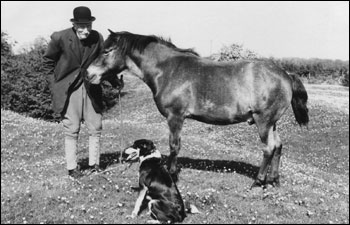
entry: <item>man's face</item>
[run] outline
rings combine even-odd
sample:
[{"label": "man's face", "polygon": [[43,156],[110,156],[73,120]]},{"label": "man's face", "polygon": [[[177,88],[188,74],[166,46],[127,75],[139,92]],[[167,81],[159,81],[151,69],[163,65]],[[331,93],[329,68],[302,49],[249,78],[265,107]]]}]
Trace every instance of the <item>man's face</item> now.
[{"label": "man's face", "polygon": [[77,35],[80,41],[81,40],[86,39],[89,35],[92,29],[92,24],[91,22],[89,23],[74,23],[74,27],[76,31]]}]

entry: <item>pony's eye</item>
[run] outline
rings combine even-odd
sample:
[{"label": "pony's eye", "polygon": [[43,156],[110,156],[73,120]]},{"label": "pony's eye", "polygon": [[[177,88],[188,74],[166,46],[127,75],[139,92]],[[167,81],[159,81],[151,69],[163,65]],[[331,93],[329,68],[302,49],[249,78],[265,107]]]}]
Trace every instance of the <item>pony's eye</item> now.
[{"label": "pony's eye", "polygon": [[108,55],[112,50],[113,49],[105,49],[103,52],[104,55]]}]

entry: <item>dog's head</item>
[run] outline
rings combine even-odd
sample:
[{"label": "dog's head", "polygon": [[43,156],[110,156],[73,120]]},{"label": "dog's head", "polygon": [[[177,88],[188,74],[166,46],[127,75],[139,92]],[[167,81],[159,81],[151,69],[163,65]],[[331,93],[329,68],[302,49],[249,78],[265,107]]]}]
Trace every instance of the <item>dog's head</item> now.
[{"label": "dog's head", "polygon": [[122,162],[135,162],[139,160],[142,162],[146,157],[149,158],[155,157],[157,158],[161,158],[161,154],[160,153],[156,148],[153,142],[149,140],[143,139],[139,139],[141,140],[136,140],[133,145],[125,149],[122,153]]}]

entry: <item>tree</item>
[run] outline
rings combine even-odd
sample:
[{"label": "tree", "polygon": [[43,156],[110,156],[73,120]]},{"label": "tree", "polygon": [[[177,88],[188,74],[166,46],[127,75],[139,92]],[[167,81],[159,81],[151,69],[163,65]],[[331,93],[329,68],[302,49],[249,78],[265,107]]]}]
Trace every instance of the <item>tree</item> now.
[{"label": "tree", "polygon": [[229,45],[231,46],[226,46],[222,47],[219,53],[210,57],[211,59],[219,61],[235,61],[239,59],[255,59],[259,58],[258,54],[248,49],[244,49],[243,46],[244,45],[234,44]]},{"label": "tree", "polygon": [[8,34],[2,31],[1,32],[1,56],[4,57],[2,56],[12,55],[12,47],[10,43],[9,45],[8,38]]}]

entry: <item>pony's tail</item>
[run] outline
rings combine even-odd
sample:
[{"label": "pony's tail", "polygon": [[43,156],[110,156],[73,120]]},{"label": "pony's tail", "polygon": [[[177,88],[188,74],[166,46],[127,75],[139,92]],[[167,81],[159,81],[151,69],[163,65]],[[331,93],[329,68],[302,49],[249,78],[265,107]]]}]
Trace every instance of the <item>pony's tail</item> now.
[{"label": "pony's tail", "polygon": [[308,110],[306,103],[307,105],[308,96],[305,88],[303,84],[299,78],[295,75],[291,74],[292,82],[292,102],[291,100],[292,107],[296,120],[300,126],[304,125],[307,126],[309,121]]}]

